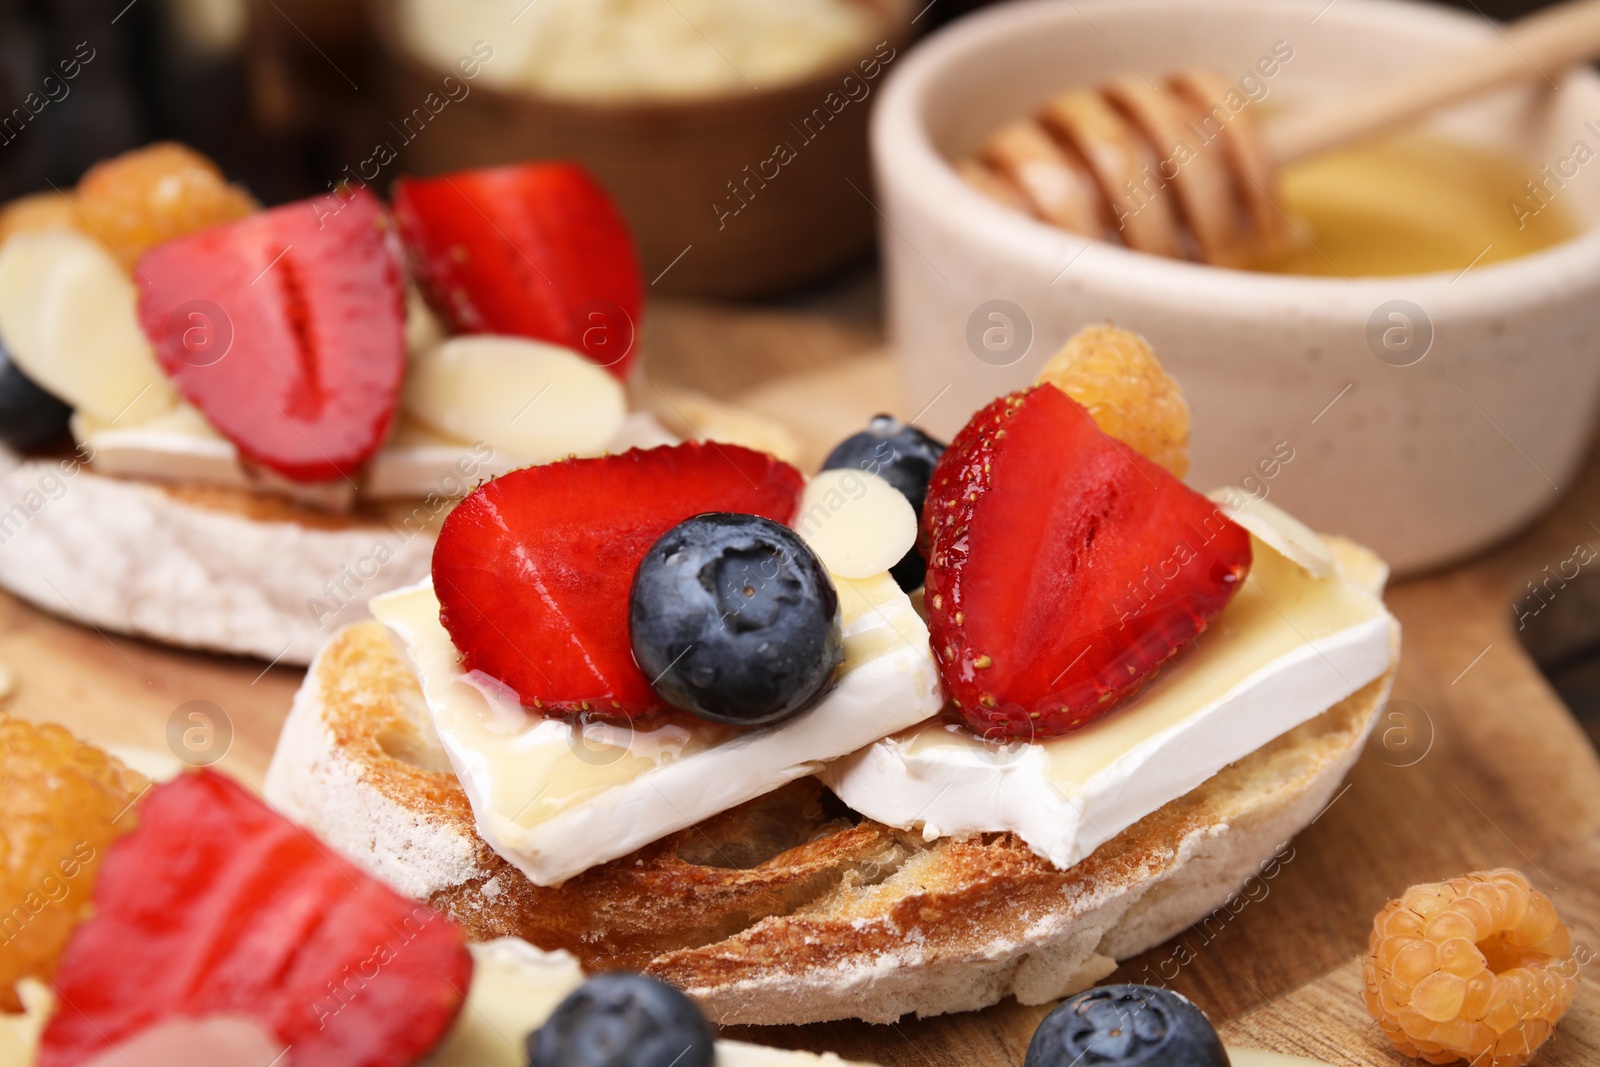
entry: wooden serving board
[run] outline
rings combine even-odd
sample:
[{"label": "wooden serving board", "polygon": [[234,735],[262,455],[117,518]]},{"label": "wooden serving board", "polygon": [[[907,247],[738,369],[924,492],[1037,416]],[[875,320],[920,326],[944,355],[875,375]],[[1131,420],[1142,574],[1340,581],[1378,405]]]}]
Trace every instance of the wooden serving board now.
[{"label": "wooden serving board", "polygon": [[[1511,605],[1527,593],[1525,582],[1572,556],[1576,545],[1600,546],[1599,453],[1556,510],[1508,544],[1466,565],[1395,586],[1387,599],[1404,626],[1404,652],[1394,701],[1343,792],[1293,843],[1293,859],[1226,922],[1211,922],[1122,965],[1114,980],[1160,980],[1194,999],[1218,1022],[1228,1042],[1318,1057],[1335,1066],[1410,1063],[1387,1049],[1360,1005],[1357,959],[1376,910],[1408,885],[1500,865],[1518,867],[1553,898],[1589,960],[1600,954],[1600,758],[1520,644]],[[208,701],[224,712],[234,737],[219,767],[258,785],[300,676],[297,670],[167,649],[73,625],[0,595],[0,660],[17,682],[7,710],[29,719],[58,721],[96,742],[163,748],[180,707],[191,701]],[[643,341],[653,376],[769,412],[801,435],[813,466],[827,447],[879,410],[897,411],[895,374],[880,350],[876,311],[869,294],[829,300],[827,314],[803,307],[730,309],[669,302],[654,308]],[[744,1039],[821,1050],[892,1067],[1018,1066],[1044,1009],[1007,1002],[986,1011],[882,1026],[853,1023],[740,1031]],[[1589,963],[1573,1009],[1535,1063],[1551,1067],[1600,1064],[1600,964]],[[1539,639],[1558,644],[1600,634],[1600,599],[1579,580],[1553,600]],[[1597,633],[1576,633],[1585,620]]]}]

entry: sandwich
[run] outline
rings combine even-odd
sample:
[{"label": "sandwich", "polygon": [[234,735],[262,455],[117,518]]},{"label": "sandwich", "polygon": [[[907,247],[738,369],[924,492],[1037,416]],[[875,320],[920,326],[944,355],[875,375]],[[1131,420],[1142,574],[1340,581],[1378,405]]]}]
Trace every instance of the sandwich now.
[{"label": "sandwich", "polygon": [[0,587],[78,622],[170,643],[302,665],[337,627],[365,616],[366,599],[424,577],[442,517],[481,480],[535,462],[676,441],[700,427],[725,437],[751,433],[748,422],[709,414],[668,427],[644,403],[679,411],[635,372],[642,291],[635,248],[615,204],[587,172],[566,162],[520,165],[396,182],[392,206],[356,184],[264,211],[202,156],[177,144],[156,144],[95,165],[73,190],[26,197],[0,211]]},{"label": "sandwich", "polygon": [[1330,804],[1386,699],[1398,660],[1399,628],[1380,598],[1388,568],[1359,544],[1315,533],[1261,497],[1234,490],[1206,496],[1186,487],[1188,409],[1143,339],[1106,326],[1073,337],[1029,388],[986,405],[948,445],[886,416],[838,445],[811,479],[775,457],[735,446],[690,443],[525,468],[485,483],[445,519],[426,580],[373,599],[370,619],[338,630],[318,653],[292,706],[265,781],[268,801],[394,890],[446,914],[478,942],[509,936],[574,955],[588,971],[640,971],[684,991],[717,1024],[794,1024],[852,1017],[875,1022],[981,1008],[1007,997],[1042,1004],[1094,984],[1123,961],[1206,917],[1292,854],[1290,839]]},{"label": "sandwich", "polygon": [[717,1039],[701,1013],[680,992],[642,975],[587,978],[570,953],[545,952],[515,938],[468,945],[464,930],[445,917],[384,887],[220,772],[167,767],[152,781],[117,757],[56,727],[0,717],[0,795],[8,814],[9,845],[0,894],[6,909],[0,941],[0,1061],[11,1067],[263,1067],[517,1067],[583,1063],[679,1064],[690,1067],[844,1067],[840,1059]]}]

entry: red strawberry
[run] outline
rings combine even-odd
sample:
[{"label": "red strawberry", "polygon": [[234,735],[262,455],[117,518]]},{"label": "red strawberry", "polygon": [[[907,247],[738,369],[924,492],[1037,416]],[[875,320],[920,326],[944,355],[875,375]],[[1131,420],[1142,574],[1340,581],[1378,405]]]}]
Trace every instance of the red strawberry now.
[{"label": "red strawberry", "polygon": [[663,706],[632,656],[628,622],[628,593],[640,560],[658,537],[686,518],[710,511],[749,513],[786,523],[793,516],[804,481],[798,470],[764,453],[707,441],[525,468],[491,481],[466,498],[445,520],[434,552],[432,571],[443,622],[469,670],[480,670],[513,688],[525,706],[561,714],[590,711],[617,718],[638,718]]},{"label": "red strawberry", "polygon": [[394,188],[394,210],[416,274],[433,307],[459,332],[519,335],[573,347],[622,378],[631,364],[643,297],[637,254],[625,222],[613,201],[587,171],[569,162],[514,164],[461,172],[430,179],[398,179]]},{"label": "red strawberry", "polygon": [[295,1067],[400,1067],[414,1062],[438,1043],[461,1008],[473,967],[460,930],[426,906],[407,901],[342,859],[223,775],[203,770],[154,788],[141,806],[138,827],[110,848],[94,890],[92,918],[75,931],[53,981],[62,1003],[44,1033],[38,1067],[74,1067],[157,1022],[222,1014],[253,1019],[290,1048]]},{"label": "red strawberry", "polygon": [[1248,534],[1171,474],[1099,429],[1086,410],[1055,387],[1046,385],[998,399],[973,417],[941,458],[933,475],[921,532],[929,563],[925,594],[932,644],[947,694],[971,729],[990,737],[1038,739],[1059,735],[1096,721],[1137,690],[1159,665],[1196,637],[1237,591],[1252,560]]},{"label": "red strawberry", "polygon": [[183,395],[248,458],[296,481],[318,481],[354,475],[389,436],[405,368],[403,294],[400,267],[384,232],[386,222],[379,202],[361,190],[341,199],[331,196],[289,204],[155,246],[138,261],[139,316],[163,366]]}]

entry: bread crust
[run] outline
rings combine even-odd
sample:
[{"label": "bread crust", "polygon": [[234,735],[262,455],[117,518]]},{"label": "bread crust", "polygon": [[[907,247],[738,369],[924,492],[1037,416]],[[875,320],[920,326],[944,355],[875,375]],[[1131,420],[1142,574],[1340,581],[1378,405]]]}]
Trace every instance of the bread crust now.
[{"label": "bread crust", "polygon": [[436,527],[448,502],[415,502],[342,514],[318,512],[275,497],[229,489],[160,484],[98,475],[76,458],[20,460],[0,448],[0,587],[53,613],[106,631],[145,637],[170,644],[299,665],[308,664],[318,648],[337,628],[365,617],[369,597],[417,581],[428,574]]},{"label": "bread crust", "polygon": [[1258,750],[1119,834],[1070,870],[1058,870],[1009,833],[931,840],[854,816],[813,779],[798,781],[555,887],[536,887],[477,838],[471,809],[433,733],[413,674],[381,625],[366,621],[338,632],[314,662],[288,719],[266,781],[267,798],[380,878],[450,914],[477,940],[518,935],[543,948],[571,950],[588,970],[640,969],[684,988],[720,1024],[791,1024],[853,1017],[875,1022],[979,1008],[1013,995],[1025,1003],[1045,1003],[1095,982],[1120,960],[1160,942],[1219,907],[1328,801],[1356,757],[1392,682],[1393,670],[1344,701]]}]

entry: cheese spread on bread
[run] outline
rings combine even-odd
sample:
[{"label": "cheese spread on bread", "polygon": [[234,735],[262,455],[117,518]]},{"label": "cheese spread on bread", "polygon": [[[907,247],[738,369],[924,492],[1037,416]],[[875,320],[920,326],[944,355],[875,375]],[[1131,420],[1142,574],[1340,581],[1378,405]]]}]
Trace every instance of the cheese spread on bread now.
[{"label": "cheese spread on bread", "polygon": [[957,726],[934,722],[920,725],[829,765],[820,776],[854,810],[893,827],[920,828],[927,838],[988,832],[1014,831],[1037,853],[1063,869],[1078,863],[1102,843],[1233,763],[1356,692],[1389,670],[1397,652],[1399,627],[1379,598],[1386,570],[1372,553],[1346,541],[1317,539],[1333,567],[1320,577],[1322,555],[1297,524],[1280,529],[1276,509],[1260,508],[1250,524],[1272,540],[1252,533],[1253,562],[1245,586],[1203,634],[1116,712],[1080,730],[1047,740],[996,746]]},{"label": "cheese spread on bread", "polygon": [[[330,510],[347,508],[355,498],[372,501],[423,500],[433,497],[460,498],[482,481],[528,464],[528,457],[505,454],[484,441],[470,442],[445,435],[409,419],[402,419],[391,440],[380,449],[356,483],[342,479],[324,483],[295,483],[242,463],[237,447],[211,427],[192,406],[180,404],[157,418],[126,426],[106,424],[79,414],[73,420],[74,437],[91,451],[95,472],[115,477],[266,492]],[[610,452],[677,442],[652,415],[638,411],[623,418],[603,448]]]},{"label": "cheese spread on bread", "polygon": [[924,622],[887,572],[858,581],[835,576],[845,657],[834,686],[814,708],[773,726],[741,731],[686,717],[642,729],[596,721],[585,724],[530,714],[502,685],[463,670],[460,654],[439,620],[440,606],[430,581],[378,597],[370,605],[373,615],[399,637],[414,667],[439,738],[471,802],[479,832],[490,846],[537,885],[552,885],[822,768],[826,763],[937,714],[943,700]]}]

